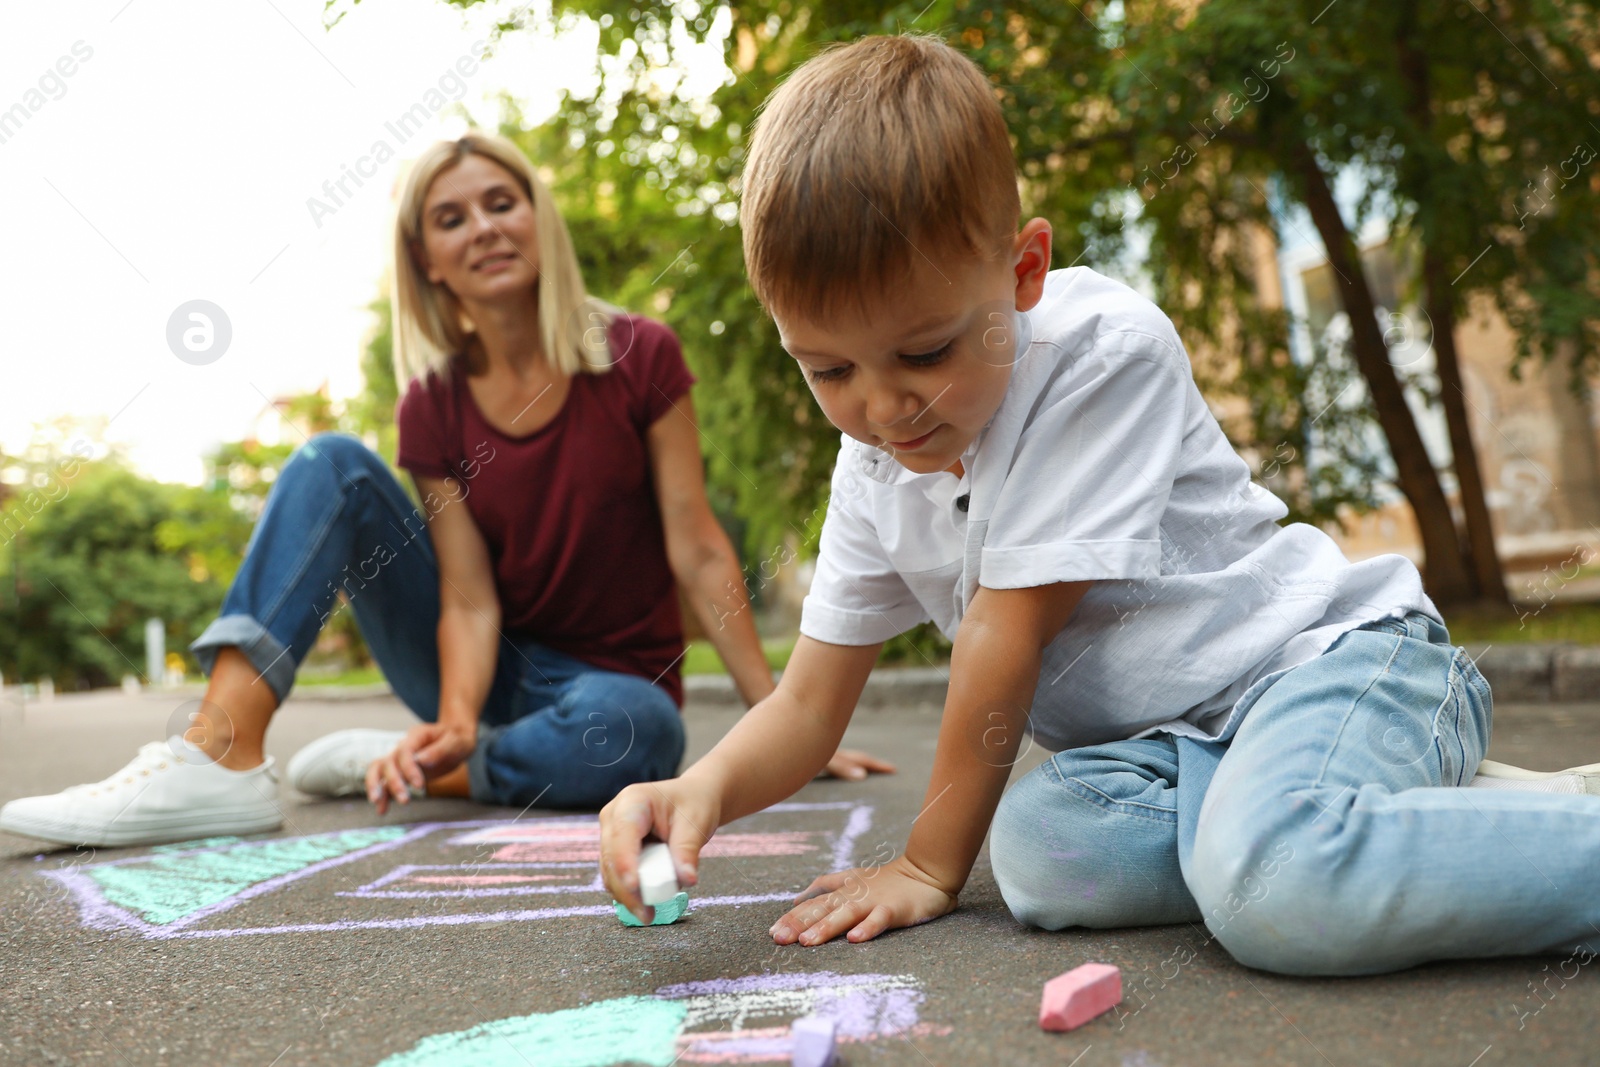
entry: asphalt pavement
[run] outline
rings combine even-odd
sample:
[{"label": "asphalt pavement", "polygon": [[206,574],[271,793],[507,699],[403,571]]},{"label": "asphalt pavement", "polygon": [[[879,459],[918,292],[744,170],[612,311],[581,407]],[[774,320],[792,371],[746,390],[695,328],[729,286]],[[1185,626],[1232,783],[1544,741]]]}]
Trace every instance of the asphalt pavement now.
[{"label": "asphalt pavement", "polygon": [[[689,914],[673,927],[623,928],[595,880],[593,815],[480,807],[462,800],[424,799],[380,817],[362,800],[312,800],[283,787],[284,829],[267,835],[134,849],[55,849],[0,833],[0,1062],[24,1064],[419,1065],[461,1063],[538,1067],[787,1062],[790,1021],[816,1012],[839,1022],[843,1065],[1008,1064],[1139,1067],[1221,1064],[1577,1065],[1599,1062],[1600,981],[1591,968],[1550,957],[1445,963],[1363,979],[1293,979],[1241,968],[1200,926],[1050,933],[1025,929],[1009,917],[982,855],[956,914],[861,945],[775,946],[766,932],[792,894],[832,866],[864,863],[901,845],[922,803],[938,722],[927,710],[890,707],[859,712],[845,741],[898,761],[900,773],[860,783],[816,780],[789,802],[723,829],[705,858]],[[194,694],[60,696],[50,705],[0,704],[0,801],[103,778],[131,758]],[[1499,706],[1491,757],[1543,769],[1600,759],[1600,703]],[[1069,1034],[1043,1033],[1036,1023],[1042,983],[1086,961],[1117,964],[1130,990],[1121,1009]],[[299,746],[338,727],[405,727],[411,716],[392,698],[322,701],[303,690],[278,713],[266,745],[281,767]],[[735,710],[691,705],[686,711],[692,759],[732,725]],[[1016,769],[1022,774],[1046,755],[1034,751]]]}]

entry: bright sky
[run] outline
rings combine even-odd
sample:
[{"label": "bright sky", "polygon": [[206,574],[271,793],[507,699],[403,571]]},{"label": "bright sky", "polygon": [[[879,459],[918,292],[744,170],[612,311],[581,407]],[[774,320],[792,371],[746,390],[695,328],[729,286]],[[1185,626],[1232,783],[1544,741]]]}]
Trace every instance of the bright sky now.
[{"label": "bright sky", "polygon": [[[597,78],[592,24],[560,44],[549,33],[509,35],[474,75],[452,85],[453,68],[514,4],[494,1],[466,14],[437,0],[385,0],[356,5],[332,31],[322,30],[322,0],[252,0],[225,4],[162,0],[97,0],[81,5],[28,4],[11,8],[0,44],[0,194],[5,202],[3,286],[9,339],[0,378],[0,443],[12,455],[24,450],[38,422],[59,415],[111,417],[107,438],[126,443],[137,466],[163,480],[199,481],[201,453],[218,442],[243,438],[271,396],[314,389],[326,378],[335,397],[360,390],[359,357],[389,245],[389,196],[402,164],[433,139],[458,135],[466,123],[448,113],[459,105],[484,127],[498,124],[497,94],[509,90],[533,122],[552,114],[562,84],[592,92]],[[231,323],[231,343],[214,363],[184,362],[168,344],[168,324],[176,308],[194,299],[215,303]],[[318,225],[306,204],[382,140],[396,153]],[[386,126],[441,85],[461,99],[404,141]]]},{"label": "bright sky", "polygon": [[[106,437],[124,444],[137,467],[164,480],[198,482],[204,451],[247,434],[271,397],[316,389],[326,379],[335,398],[360,391],[359,354],[374,321],[364,307],[376,296],[391,240],[388,198],[403,165],[430,141],[462,132],[461,108],[480,126],[498,125],[501,92],[517,98],[529,123],[552,115],[563,85],[589,96],[597,87],[596,29],[586,21],[558,41],[549,27],[549,0],[534,0],[530,17],[543,31],[513,33],[468,78],[459,76],[493,23],[529,8],[494,0],[464,13],[440,0],[379,0],[353,6],[331,32],[322,29],[322,0],[253,0],[224,4],[182,0],[95,0],[83,5],[31,4],[13,8],[0,45],[0,194],[5,199],[5,261],[0,270],[10,342],[0,375],[0,449],[17,455],[35,438],[35,424],[59,416],[112,419]],[[193,322],[173,315],[191,301],[207,301],[225,314],[232,340],[213,362],[180,360],[172,347]],[[691,54],[681,93],[703,97],[726,75],[718,41]],[[425,128],[403,137],[392,127],[401,114],[444,101]],[[357,185],[348,175],[382,141],[395,154]],[[324,185],[344,178],[347,195],[334,205]],[[314,196],[333,209],[315,218],[307,203]],[[1143,260],[1143,243],[1135,240],[1131,258]],[[720,15],[710,37],[727,33]]]}]

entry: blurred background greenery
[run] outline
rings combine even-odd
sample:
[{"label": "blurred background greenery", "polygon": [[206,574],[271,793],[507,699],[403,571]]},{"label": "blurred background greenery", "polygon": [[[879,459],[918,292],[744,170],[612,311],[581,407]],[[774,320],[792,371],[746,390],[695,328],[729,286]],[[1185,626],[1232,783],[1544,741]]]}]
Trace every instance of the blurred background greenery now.
[{"label": "blurred background greenery", "polygon": [[[1391,498],[1403,501],[1416,528],[1426,582],[1460,640],[1600,640],[1600,611],[1583,603],[1514,604],[1495,539],[1454,350],[1457,325],[1472,301],[1487,301],[1512,327],[1517,352],[1506,373],[1559,360],[1585,398],[1600,349],[1600,173],[1573,146],[1600,145],[1600,24],[1589,5],[1504,1],[1490,7],[1350,0],[1262,4],[1248,0],[992,4],[644,3],[626,7],[583,0],[555,7],[557,24],[596,23],[604,77],[592,97],[567,96],[554,119],[533,127],[508,98],[499,130],[522,144],[557,194],[591,291],[673,327],[700,382],[694,393],[714,507],[744,554],[758,607],[772,608],[758,565],[784,546],[813,554],[839,435],[821,417],[744,281],[736,209],[741,158],[758,105],[789,72],[830,42],[910,29],[938,34],[984,69],[1011,123],[1026,213],[1053,222],[1057,267],[1082,264],[1141,281],[1182,332],[1203,389],[1236,447],[1298,520],[1339,528]],[[376,279],[363,393],[347,401],[312,392],[276,402],[294,436],[271,446],[247,436],[214,452],[202,487],[163,485],[137,475],[114,448],[62,475],[73,440],[101,440],[104,427],[58,420],[43,427],[27,455],[0,457],[10,473],[0,505],[0,668],[9,680],[49,677],[61,690],[102,686],[143,671],[145,619],[165,620],[167,648],[181,650],[214,618],[275,475],[302,436],[333,428],[359,434],[393,464],[395,440],[388,294]],[[1263,252],[1287,226],[1313,229],[1332,269],[1328,296],[1347,314],[1347,336],[1296,350],[1290,339],[1306,325],[1263,273]],[[376,679],[350,611],[336,614],[309,668],[345,680]],[[722,38],[728,77],[708,101],[680,95],[683,43]],[[1428,365],[1394,359],[1382,316],[1398,304],[1427,325]],[[936,663],[949,653],[944,638],[925,626],[891,642],[886,662]],[[1375,221],[1385,227],[1397,282],[1361,246],[1359,235]],[[1433,413],[1449,431],[1444,460],[1426,448],[1418,418]],[[794,636],[768,619],[768,658],[781,666]],[[689,672],[719,669],[702,643],[685,660]],[[1360,193],[1340,200],[1335,188],[1354,174]],[[337,22],[345,0],[328,0],[326,21]],[[499,34],[535,32],[514,19]]]}]

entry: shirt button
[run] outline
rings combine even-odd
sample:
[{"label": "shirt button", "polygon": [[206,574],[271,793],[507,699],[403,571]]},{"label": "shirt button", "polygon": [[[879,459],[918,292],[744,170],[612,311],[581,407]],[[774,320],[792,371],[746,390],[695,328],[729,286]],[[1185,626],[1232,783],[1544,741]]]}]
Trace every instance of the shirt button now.
[{"label": "shirt button", "polygon": [[964,513],[968,512],[970,494],[963,494],[955,499],[955,505],[958,510]]}]

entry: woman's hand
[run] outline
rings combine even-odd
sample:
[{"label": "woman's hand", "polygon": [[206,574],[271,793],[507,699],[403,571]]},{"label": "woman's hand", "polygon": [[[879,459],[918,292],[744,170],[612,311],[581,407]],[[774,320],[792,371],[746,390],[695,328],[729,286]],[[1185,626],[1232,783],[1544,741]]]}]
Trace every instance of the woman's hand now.
[{"label": "woman's hand", "polygon": [[654,920],[654,908],[643,904],[639,889],[638,862],[644,837],[651,835],[668,844],[680,887],[696,885],[698,857],[701,849],[720,823],[721,799],[715,789],[681,778],[637,784],[624,788],[600,812],[600,869],[608,892],[646,925]]},{"label": "woman's hand", "polygon": [[421,723],[409,729],[391,753],[372,762],[368,768],[366,778],[367,794],[380,815],[386,812],[390,796],[402,804],[409,802],[411,789],[423,789],[426,777],[439,777],[459,766],[476,747],[476,726],[464,727],[451,724]]},{"label": "woman's hand", "polygon": [[932,878],[901,856],[881,866],[830,873],[817,878],[796,899],[797,905],[779,919],[769,931],[777,944],[820,945],[847,931],[847,940],[854,943],[868,941],[886,930],[924,923],[955,910],[958,896],[937,886]]},{"label": "woman's hand", "polygon": [[885,773],[895,773],[897,769],[895,765],[859,750],[839,748],[818,777],[826,776],[847,779],[858,780],[866,778],[870,772]]}]

